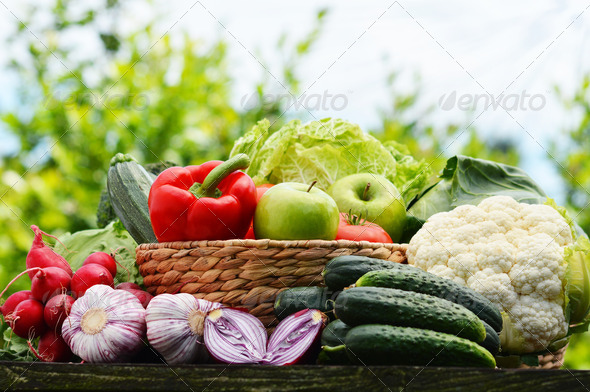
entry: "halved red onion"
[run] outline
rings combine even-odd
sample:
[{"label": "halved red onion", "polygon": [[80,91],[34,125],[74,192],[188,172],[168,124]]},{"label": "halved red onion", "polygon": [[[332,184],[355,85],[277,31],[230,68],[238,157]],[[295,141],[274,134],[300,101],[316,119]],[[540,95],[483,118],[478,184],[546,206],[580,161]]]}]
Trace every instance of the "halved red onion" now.
[{"label": "halved red onion", "polygon": [[289,316],[280,322],[271,336],[267,348],[267,352],[261,363],[280,366],[294,364],[300,361],[314,343],[318,341],[320,335],[327,318],[323,313],[318,310],[312,309],[305,309]]},{"label": "halved red onion", "polygon": [[267,334],[264,325],[254,316],[243,311],[229,308],[220,308],[209,313],[205,321],[204,339],[205,345],[212,356],[219,361],[232,364],[260,363],[266,352]]},{"label": "halved red onion", "polygon": [[325,315],[317,310],[305,309],[286,318],[278,324],[267,345],[266,331],[263,325],[256,317],[238,310],[226,308],[222,308],[210,312],[205,321],[204,341],[209,353],[219,361],[232,364],[254,363],[280,366],[297,363],[319,339],[320,334],[327,319]]}]

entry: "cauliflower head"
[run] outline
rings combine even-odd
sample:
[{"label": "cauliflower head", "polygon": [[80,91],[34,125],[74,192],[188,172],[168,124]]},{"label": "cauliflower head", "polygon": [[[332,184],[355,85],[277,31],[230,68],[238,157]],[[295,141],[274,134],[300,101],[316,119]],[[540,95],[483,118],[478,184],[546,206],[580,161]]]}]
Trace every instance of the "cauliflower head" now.
[{"label": "cauliflower head", "polygon": [[438,276],[451,279],[472,289],[485,296],[501,310],[505,321],[501,337],[503,351],[518,354],[530,353],[542,350],[555,340],[565,336],[568,330],[568,324],[565,312],[565,286],[567,263],[564,258],[565,248],[574,243],[569,223],[552,206],[520,203],[507,196],[494,196],[483,200],[478,206],[462,205],[449,212],[438,213],[430,217],[424,225],[411,240],[407,252],[408,263]]}]

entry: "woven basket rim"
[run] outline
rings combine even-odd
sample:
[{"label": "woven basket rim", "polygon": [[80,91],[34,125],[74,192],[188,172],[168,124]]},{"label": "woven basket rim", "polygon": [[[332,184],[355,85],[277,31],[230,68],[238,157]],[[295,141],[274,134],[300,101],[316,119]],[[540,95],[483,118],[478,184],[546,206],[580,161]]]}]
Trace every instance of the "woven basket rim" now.
[{"label": "woven basket rim", "polygon": [[212,240],[190,241],[183,241],[156,243],[149,243],[139,244],[137,249],[146,250],[151,250],[167,248],[170,249],[185,249],[211,247],[238,247],[264,249],[273,248],[348,248],[362,249],[367,248],[374,249],[385,248],[394,251],[406,251],[409,244],[385,243],[380,243],[364,241],[336,240],[278,240],[260,239],[256,240],[248,239],[232,239],[230,240]]}]

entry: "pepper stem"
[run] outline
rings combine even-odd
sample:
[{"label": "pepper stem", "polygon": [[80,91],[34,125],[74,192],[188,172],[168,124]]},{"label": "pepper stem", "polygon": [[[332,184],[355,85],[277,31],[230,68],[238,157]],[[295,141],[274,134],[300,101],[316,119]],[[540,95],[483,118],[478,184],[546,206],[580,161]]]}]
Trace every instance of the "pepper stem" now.
[{"label": "pepper stem", "polygon": [[217,187],[221,181],[234,171],[247,168],[250,163],[249,157],[245,154],[238,154],[214,168],[206,177],[202,184],[196,183],[188,190],[197,198],[208,197],[217,197],[221,196]]}]

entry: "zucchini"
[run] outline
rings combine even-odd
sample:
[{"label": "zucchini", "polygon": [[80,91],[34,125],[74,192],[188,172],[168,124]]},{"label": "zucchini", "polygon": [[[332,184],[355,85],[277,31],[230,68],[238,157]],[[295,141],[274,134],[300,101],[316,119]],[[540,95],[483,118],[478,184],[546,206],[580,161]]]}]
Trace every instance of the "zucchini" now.
[{"label": "zucchini", "polygon": [[154,179],[153,175],[149,174],[134,158],[129,155],[118,153],[111,160],[107,176],[107,188],[112,206],[116,214],[133,239],[138,243],[155,243],[157,240],[154,234],[149,216],[148,199],[150,189]]},{"label": "zucchini", "polygon": [[356,281],[367,272],[392,268],[395,268],[401,264],[391,261],[360,256],[352,256],[338,256],[328,262],[322,273],[326,286],[331,290],[335,291],[342,290]]},{"label": "zucchini", "polygon": [[502,329],[502,317],[498,308],[490,301],[485,297],[471,289],[449,279],[442,278],[412,266],[407,265],[397,264],[397,268],[392,270],[372,271],[359,278],[356,282],[356,287],[386,287],[432,295],[455,303],[461,305],[475,313],[479,318],[489,324],[495,331],[500,332]]},{"label": "zucchini", "polygon": [[335,304],[335,312],[337,317],[347,324],[353,326],[364,324],[382,324],[429,329],[434,331],[448,333],[471,340],[478,343],[483,342],[486,335],[485,328],[481,321],[475,314],[464,307],[443,299],[429,295],[389,288],[375,287],[356,287],[343,291],[337,298]]},{"label": "zucchini", "polygon": [[482,321],[486,331],[486,336],[484,342],[480,343],[482,347],[486,348],[491,354],[495,355],[499,353],[501,344],[499,334],[488,324],[484,321]]},{"label": "zucchini", "polygon": [[371,324],[354,327],[346,334],[345,345],[349,359],[354,363],[362,365],[401,365],[434,366],[486,367],[495,368],[495,359],[486,349],[477,344],[465,339],[444,333],[423,329]]},{"label": "zucchini", "polygon": [[281,320],[292,314],[304,309],[316,309],[328,315],[333,315],[333,304],[332,293],[327,288],[323,287],[310,286],[308,287],[297,287],[289,288],[279,293],[274,304],[274,312],[278,319]]}]

